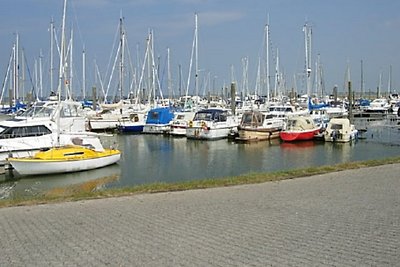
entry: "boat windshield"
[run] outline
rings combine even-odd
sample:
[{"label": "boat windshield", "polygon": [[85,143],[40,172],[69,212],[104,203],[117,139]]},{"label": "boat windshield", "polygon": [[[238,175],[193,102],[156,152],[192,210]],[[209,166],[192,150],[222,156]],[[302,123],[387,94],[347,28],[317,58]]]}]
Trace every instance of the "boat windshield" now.
[{"label": "boat windshield", "polygon": [[55,108],[45,107],[41,105],[34,105],[21,114],[21,116],[26,117],[50,117],[52,114]]},{"label": "boat windshield", "polygon": [[7,128],[8,127],[0,126],[0,134],[4,132]]},{"label": "boat windshield", "polygon": [[213,117],[213,114],[212,113],[200,112],[198,114],[197,112],[194,118],[195,121],[203,120],[206,121],[212,121]]},{"label": "boat windshield", "polygon": [[263,120],[264,116],[261,114],[255,113],[247,113],[243,114],[241,123],[243,124],[241,125],[251,125],[258,126],[262,125]]},{"label": "boat windshield", "polygon": [[343,127],[343,125],[341,124],[332,124],[331,127],[331,129],[338,130],[342,129]]},{"label": "boat windshield", "polygon": [[288,106],[273,106],[269,108],[269,111],[272,112],[284,112],[289,113],[293,112],[293,111],[292,107]]},{"label": "boat windshield", "polygon": [[244,114],[242,118],[242,124],[251,124],[253,120],[253,114],[249,113],[250,114]]}]

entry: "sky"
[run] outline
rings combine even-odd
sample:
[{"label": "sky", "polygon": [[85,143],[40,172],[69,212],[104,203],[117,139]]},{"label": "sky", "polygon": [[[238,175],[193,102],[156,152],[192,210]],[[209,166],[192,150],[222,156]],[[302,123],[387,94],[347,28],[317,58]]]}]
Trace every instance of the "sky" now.
[{"label": "sky", "polygon": [[[175,93],[180,80],[186,86],[188,79],[195,25],[194,14],[198,14],[198,61],[200,90],[206,90],[207,84],[211,91],[230,85],[233,80],[241,87],[247,75],[249,91],[253,92],[257,82],[257,72],[259,61],[265,51],[264,36],[265,24],[269,25],[269,57],[271,84],[273,89],[276,63],[279,59],[279,71],[284,78],[286,88],[296,88],[300,93],[305,91],[304,81],[301,77],[305,70],[304,26],[305,22],[312,27],[311,66],[314,74],[318,54],[326,92],[331,93],[334,86],[344,92],[349,71],[353,90],[360,90],[362,75],[364,92],[375,92],[380,84],[381,92],[398,92],[400,84],[400,0],[306,0],[302,1],[290,0],[98,0],[69,0],[67,4],[67,24],[68,32],[73,28],[74,35],[73,52],[74,77],[76,90],[82,87],[82,51],[85,47],[86,63],[86,91],[93,86],[99,87],[99,72],[104,84],[110,72],[110,61],[113,56],[119,20],[122,14],[132,65],[139,69],[143,66],[137,58],[143,60],[149,29],[153,32],[155,54],[159,63],[159,73],[164,95],[167,89],[167,47],[170,51],[170,67]],[[24,87],[31,88],[36,82],[35,75],[38,71],[39,59],[42,52],[43,92],[49,92],[50,22],[52,18],[59,35],[62,15],[63,0],[0,0],[0,79],[3,87],[12,48],[18,32],[20,46],[23,50],[27,68],[32,78],[25,78]],[[194,83],[191,78],[189,90],[193,90]],[[249,66],[245,72],[244,58]]]}]

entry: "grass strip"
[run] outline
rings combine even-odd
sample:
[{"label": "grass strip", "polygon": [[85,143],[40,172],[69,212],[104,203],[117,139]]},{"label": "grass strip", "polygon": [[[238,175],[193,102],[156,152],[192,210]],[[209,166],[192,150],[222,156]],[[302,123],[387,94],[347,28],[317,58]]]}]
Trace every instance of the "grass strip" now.
[{"label": "grass strip", "polygon": [[38,196],[12,199],[0,200],[0,208],[5,207],[43,204],[103,198],[125,196],[137,194],[142,194],[166,192],[201,189],[231,186],[237,185],[252,184],[291,179],[346,170],[378,166],[382,165],[400,163],[400,157],[383,159],[351,162],[327,166],[311,167],[307,168],[281,171],[266,173],[250,173],[237,176],[209,179],[198,180],[173,183],[154,183],[129,187],[105,189],[98,190],[99,186],[117,178],[111,177],[102,178],[101,181],[91,181],[86,183],[59,188],[55,188]]}]

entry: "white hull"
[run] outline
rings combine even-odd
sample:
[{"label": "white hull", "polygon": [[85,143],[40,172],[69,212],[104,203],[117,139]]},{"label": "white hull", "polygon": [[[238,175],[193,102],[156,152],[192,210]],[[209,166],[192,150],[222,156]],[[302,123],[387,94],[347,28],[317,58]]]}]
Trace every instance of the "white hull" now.
[{"label": "white hull", "polygon": [[357,139],[358,132],[357,130],[353,130],[352,132],[345,134],[337,133],[339,134],[332,134],[332,132],[326,132],[324,136],[324,140],[328,142],[339,142],[344,143],[349,142],[353,140]]},{"label": "white hull", "polygon": [[120,158],[120,154],[115,154],[113,155],[96,158],[81,160],[51,161],[46,162],[44,161],[36,162],[38,161],[14,161],[11,163],[14,169],[21,175],[34,175],[54,173],[66,173],[73,172],[82,171],[104,167],[116,163]]},{"label": "white hull", "polygon": [[191,127],[187,128],[186,133],[187,138],[194,139],[200,139],[211,140],[227,138],[233,127],[218,127],[213,128],[197,127]]},{"label": "white hull", "polygon": [[192,139],[200,139],[211,140],[227,138],[229,134],[233,131],[237,131],[237,126],[240,124],[236,121],[236,117],[231,114],[229,110],[214,108],[216,109],[206,109],[198,111],[194,117],[193,121],[189,121],[186,133],[187,138]]},{"label": "white hull", "polygon": [[116,119],[90,119],[88,123],[89,130],[97,131],[102,130],[111,130],[115,129],[121,124],[120,120]]},{"label": "white hull", "polygon": [[186,136],[187,127],[181,126],[176,126],[172,125],[171,127],[170,134],[176,136]]},{"label": "white hull", "polygon": [[176,112],[175,115],[175,117],[171,124],[170,128],[171,128],[169,133],[172,135],[177,136],[186,136],[186,130],[190,121],[192,121],[195,114],[194,112]]},{"label": "white hull", "polygon": [[162,134],[166,132],[170,131],[170,125],[168,124],[145,124],[143,128],[143,133],[156,134]]},{"label": "white hull", "polygon": [[329,122],[324,134],[324,140],[328,142],[342,142],[342,143],[351,141],[357,139],[358,134],[358,130],[356,129],[352,123],[351,125],[349,120],[345,118],[341,119],[333,119]]}]

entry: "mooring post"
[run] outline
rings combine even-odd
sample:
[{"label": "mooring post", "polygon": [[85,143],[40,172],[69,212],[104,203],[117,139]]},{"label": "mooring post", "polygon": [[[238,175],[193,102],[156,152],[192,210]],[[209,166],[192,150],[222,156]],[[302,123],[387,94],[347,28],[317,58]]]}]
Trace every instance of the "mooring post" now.
[{"label": "mooring post", "polygon": [[93,110],[96,111],[97,107],[97,91],[95,86],[93,86],[92,89],[92,99],[93,97],[92,106]]},{"label": "mooring post", "polygon": [[233,114],[236,115],[235,111],[236,107],[236,103],[235,99],[236,95],[236,86],[235,82],[232,82],[231,85],[231,109]]},{"label": "mooring post", "polygon": [[353,122],[352,105],[353,105],[352,101],[353,97],[352,96],[351,85],[351,81],[348,81],[348,94],[349,104],[349,108],[348,117],[351,123]]}]

